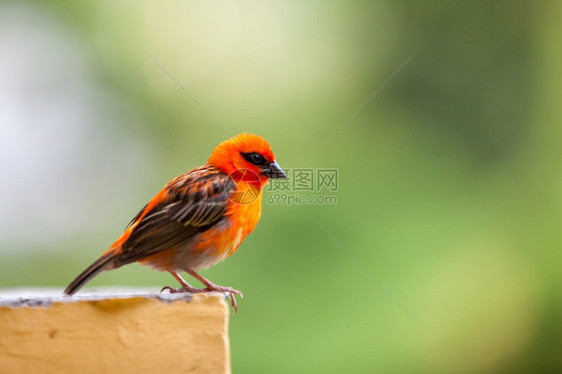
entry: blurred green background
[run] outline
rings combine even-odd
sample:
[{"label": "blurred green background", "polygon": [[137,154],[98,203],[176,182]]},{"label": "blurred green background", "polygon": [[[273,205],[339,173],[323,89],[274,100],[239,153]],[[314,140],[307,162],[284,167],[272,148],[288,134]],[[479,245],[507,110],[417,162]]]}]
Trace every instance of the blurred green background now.
[{"label": "blurred green background", "polygon": [[[231,319],[232,364],[234,373],[373,373],[513,373],[562,371],[561,225],[562,221],[562,2],[457,2],[361,1],[266,2],[134,1],[119,2],[9,1],[0,3],[0,204],[0,287],[45,286],[62,288],[120,235],[127,222],[169,179],[205,162],[215,144],[239,132],[255,132],[269,140],[282,167],[338,169],[339,185],[336,205],[302,205],[264,204],[261,223],[233,257],[201,274],[217,283],[243,290],[239,313]],[[171,276],[134,265],[99,275],[89,286],[117,285],[142,286],[155,290],[175,283]],[[178,82],[211,114],[209,115],[181,89]],[[373,281],[348,253],[380,283]]]}]

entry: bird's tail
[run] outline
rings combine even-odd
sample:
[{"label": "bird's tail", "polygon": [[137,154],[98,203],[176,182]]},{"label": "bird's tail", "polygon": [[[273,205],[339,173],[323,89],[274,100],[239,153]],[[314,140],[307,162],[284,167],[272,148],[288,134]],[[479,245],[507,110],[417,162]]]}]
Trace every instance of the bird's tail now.
[{"label": "bird's tail", "polygon": [[68,286],[63,293],[65,295],[72,295],[76,292],[89,281],[98,274],[112,266],[113,261],[115,260],[116,256],[112,254],[105,254],[93,263],[75,278]]}]

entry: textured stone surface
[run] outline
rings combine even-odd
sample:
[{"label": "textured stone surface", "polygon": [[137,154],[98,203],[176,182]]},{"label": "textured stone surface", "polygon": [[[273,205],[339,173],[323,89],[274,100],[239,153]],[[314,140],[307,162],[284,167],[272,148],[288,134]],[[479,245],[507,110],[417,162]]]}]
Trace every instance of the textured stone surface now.
[{"label": "textured stone surface", "polygon": [[82,294],[72,297],[63,297],[60,290],[0,290],[0,368],[2,373],[140,373],[144,372],[165,373],[230,373],[230,352],[228,334],[229,309],[222,294],[215,293],[191,295],[187,294],[156,294],[147,292],[104,290],[95,294]]}]

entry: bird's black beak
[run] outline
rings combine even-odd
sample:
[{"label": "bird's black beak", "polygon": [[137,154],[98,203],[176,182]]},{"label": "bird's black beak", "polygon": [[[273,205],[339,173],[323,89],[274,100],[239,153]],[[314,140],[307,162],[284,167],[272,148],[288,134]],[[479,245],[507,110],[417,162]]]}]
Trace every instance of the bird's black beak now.
[{"label": "bird's black beak", "polygon": [[278,162],[274,161],[273,162],[267,165],[262,169],[262,173],[272,179],[285,179],[288,177],[285,173],[277,163]]}]

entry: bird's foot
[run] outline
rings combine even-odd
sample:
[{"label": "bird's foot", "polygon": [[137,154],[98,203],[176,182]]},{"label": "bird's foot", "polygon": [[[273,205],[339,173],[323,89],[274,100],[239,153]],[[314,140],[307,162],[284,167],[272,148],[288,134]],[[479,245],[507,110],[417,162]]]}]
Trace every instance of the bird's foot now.
[{"label": "bird's foot", "polygon": [[212,283],[209,283],[205,289],[205,291],[212,292],[228,293],[229,297],[231,301],[231,304],[234,309],[234,314],[236,314],[237,310],[237,303],[235,297],[235,295],[240,295],[243,299],[243,295],[241,291],[234,289],[231,287],[225,287],[216,285]]},{"label": "bird's foot", "polygon": [[234,309],[235,315],[237,311],[237,303],[234,295],[239,295],[243,298],[243,295],[241,291],[228,287],[218,286],[214,284],[210,283],[206,288],[195,288],[188,285],[180,288],[175,288],[168,286],[163,287],[160,292],[164,292],[166,289],[170,293],[179,293],[183,292],[194,293],[213,292],[228,293],[229,297],[231,301],[231,304]]}]

